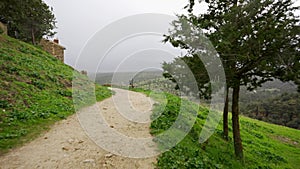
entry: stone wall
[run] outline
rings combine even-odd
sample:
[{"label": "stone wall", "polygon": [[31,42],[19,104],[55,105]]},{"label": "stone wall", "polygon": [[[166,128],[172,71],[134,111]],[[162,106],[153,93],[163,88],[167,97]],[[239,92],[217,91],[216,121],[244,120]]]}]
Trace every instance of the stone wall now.
[{"label": "stone wall", "polygon": [[40,44],[44,50],[48,52],[58,59],[62,61],[63,63],[64,61],[64,51],[66,48],[60,45],[59,46],[59,41],[57,40],[51,41],[46,39],[42,39],[40,43]]},{"label": "stone wall", "polygon": [[[0,22],[0,29],[3,30],[1,31],[3,34],[7,35],[7,25],[1,22]],[[3,32],[2,31],[3,31]]]}]

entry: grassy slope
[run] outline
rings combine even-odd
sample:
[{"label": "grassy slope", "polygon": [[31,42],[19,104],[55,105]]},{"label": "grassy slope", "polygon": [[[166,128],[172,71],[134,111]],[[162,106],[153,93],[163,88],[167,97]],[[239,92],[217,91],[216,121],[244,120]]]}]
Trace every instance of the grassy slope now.
[{"label": "grassy slope", "polygon": [[[87,81],[87,77],[79,73],[47,53],[33,46],[8,37],[0,35],[0,155],[9,149],[21,144],[34,138],[40,133],[48,128],[51,124],[72,114],[75,112],[72,97],[72,83],[73,73],[78,78],[80,78],[83,88],[88,85],[93,86],[91,82]],[[106,88],[100,86],[96,86],[96,98],[98,101],[110,96],[111,92]],[[86,99],[87,95],[82,95],[80,100],[76,102],[81,107],[94,103],[96,99]]]},{"label": "grassy slope", "polygon": [[[300,165],[300,131],[293,129],[256,120],[241,116],[240,122],[241,126],[241,132],[244,148],[245,160],[243,164],[235,159],[233,146],[232,135],[231,136],[230,141],[227,142],[222,139],[222,125],[221,123],[207,143],[199,144],[199,134],[204,123],[208,112],[206,108],[200,107],[196,122],[192,129],[183,141],[169,151],[166,152],[159,156],[157,166],[160,168],[178,168],[182,169],[189,168],[244,168],[276,168],[280,169],[289,168],[297,169]],[[163,109],[163,113],[155,120],[151,123],[152,134],[157,135],[169,128],[177,117],[180,105],[186,105],[180,103],[180,98],[166,93],[168,103],[165,108],[160,105],[157,105],[154,110],[153,116],[160,113]],[[182,110],[189,110],[195,108],[190,104]],[[163,142],[158,142],[160,147],[165,146]],[[161,138],[159,141],[163,140],[165,138]],[[232,130],[230,126],[230,131]]]}]

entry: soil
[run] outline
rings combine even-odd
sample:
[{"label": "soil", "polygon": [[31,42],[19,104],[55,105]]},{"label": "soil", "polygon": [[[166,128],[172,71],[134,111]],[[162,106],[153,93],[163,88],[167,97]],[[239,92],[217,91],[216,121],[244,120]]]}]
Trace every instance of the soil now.
[{"label": "soil", "polygon": [[[118,89],[113,89],[116,93],[113,97],[81,110],[76,114],[69,117],[55,124],[50,130],[43,134],[38,138],[27,144],[19,148],[14,149],[0,158],[0,168],[5,169],[22,168],[26,169],[41,168],[50,169],[54,168],[63,169],[91,168],[108,169],[135,169],[139,168],[146,169],[150,169],[155,168],[156,156],[149,157],[144,159],[147,155],[141,153],[140,156],[134,152],[138,150],[126,142],[120,147],[126,147],[128,152],[133,152],[136,156],[135,158],[122,156],[122,152],[117,152],[104,150],[97,139],[92,136],[90,132],[87,132],[88,128],[84,123],[88,122],[91,124],[95,123],[96,115],[91,115],[95,110],[105,119],[106,123],[112,130],[129,137],[138,138],[145,138],[152,139],[149,133],[150,117],[153,101],[148,97],[142,94]],[[155,151],[155,143],[151,145],[143,147],[145,152]],[[140,113],[136,117],[133,113]],[[95,135],[105,136],[106,135],[96,134]],[[126,111],[131,113],[126,115]]]}]

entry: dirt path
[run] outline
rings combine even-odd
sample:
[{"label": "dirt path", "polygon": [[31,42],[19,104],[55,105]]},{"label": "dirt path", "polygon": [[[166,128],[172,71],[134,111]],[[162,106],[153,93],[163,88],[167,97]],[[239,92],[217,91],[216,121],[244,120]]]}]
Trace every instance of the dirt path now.
[{"label": "dirt path", "polygon": [[[149,143],[151,136],[149,133],[149,118],[153,102],[147,97],[139,93],[132,92],[128,92],[124,90],[114,89],[117,94],[113,97],[105,100],[82,110],[76,115],[74,115],[54,125],[51,130],[35,140],[20,148],[13,150],[0,158],[0,169],[22,168],[26,169],[39,168],[49,168],[74,169],[78,168],[125,169],[132,169],[136,168],[149,169],[153,168],[156,161],[156,157],[140,158],[136,158],[151,156],[155,150],[153,142]],[[142,149],[139,148],[139,142],[131,144],[126,138],[131,138],[134,140],[146,138],[149,141],[142,144]],[[114,133],[120,133],[125,140],[112,137],[108,140],[102,139],[109,137]],[[99,130],[98,124],[109,126]],[[106,142],[106,146],[99,145]],[[104,119],[99,121],[99,117]],[[105,151],[111,149],[113,151]],[[135,158],[127,158],[130,157],[137,157]]]}]

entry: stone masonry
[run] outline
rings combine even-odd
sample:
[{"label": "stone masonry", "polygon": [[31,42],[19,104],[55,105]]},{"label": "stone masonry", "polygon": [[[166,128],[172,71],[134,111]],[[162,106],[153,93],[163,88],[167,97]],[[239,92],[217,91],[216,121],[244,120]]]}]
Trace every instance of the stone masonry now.
[{"label": "stone masonry", "polygon": [[0,21],[0,28],[3,32],[3,34],[7,35],[7,28],[6,24],[5,24]]},{"label": "stone masonry", "polygon": [[41,39],[40,44],[41,45],[43,49],[51,54],[55,57],[63,62],[64,62],[64,51],[66,48],[60,45],[59,44],[59,43],[58,39],[54,39],[54,41],[52,41],[45,39]]}]

